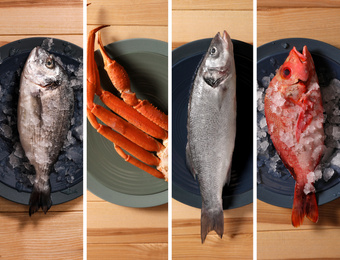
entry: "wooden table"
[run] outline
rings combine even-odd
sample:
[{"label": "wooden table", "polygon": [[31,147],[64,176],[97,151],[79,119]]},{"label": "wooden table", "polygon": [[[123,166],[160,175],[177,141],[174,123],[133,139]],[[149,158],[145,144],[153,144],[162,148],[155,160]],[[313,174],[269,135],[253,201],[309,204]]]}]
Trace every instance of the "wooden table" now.
[{"label": "wooden table", "polygon": [[[340,235],[340,199],[334,201],[319,207],[319,221],[316,225],[305,219],[302,227],[294,228],[291,224],[291,209],[277,207],[258,201],[258,222],[257,243],[258,259],[340,259],[340,242],[338,238]],[[258,0],[258,14],[257,38],[258,46],[277,39],[296,37],[309,38],[319,40],[340,48],[340,34],[334,32],[339,32],[340,24],[340,1],[321,1],[307,0],[289,1],[267,0]]]},{"label": "wooden table", "polygon": [[[88,259],[167,259],[168,253],[168,204],[145,209],[139,209],[124,207],[109,203],[88,192],[88,207],[87,211],[88,219],[87,225],[88,229],[87,248]],[[162,0],[158,1],[148,0],[138,3],[134,1],[102,0],[90,0],[91,4],[87,8],[87,27],[88,31],[100,25],[107,24],[111,26],[102,30],[102,39],[104,45],[117,41],[134,38],[149,38],[161,40],[167,42],[168,38],[168,4],[167,0]]]},{"label": "wooden table", "polygon": [[[253,208],[252,204],[236,209],[224,211],[224,223],[225,227],[223,239],[220,239],[215,232],[210,232],[204,244],[201,244],[200,231],[200,209],[194,208],[183,204],[173,199],[172,202],[172,253],[173,259],[253,259]],[[184,44],[195,40],[214,37],[216,33],[225,30],[230,34],[231,38],[253,44],[253,4],[251,0],[243,1],[232,0],[228,1],[210,0],[203,1],[179,0],[172,0],[172,48],[174,49]]]},{"label": "wooden table", "polygon": [[[83,196],[70,202],[59,205],[53,206],[46,215],[40,211],[36,213],[31,217],[28,216],[28,206],[22,205],[0,198],[0,258],[7,259],[82,259],[83,253]],[[74,0],[64,1],[60,0],[54,1],[43,0],[31,2],[27,1],[13,0],[15,1],[0,1],[0,46],[19,39],[33,37],[53,37],[68,41],[82,47],[83,40],[82,33],[82,19],[83,9],[81,0]]]}]

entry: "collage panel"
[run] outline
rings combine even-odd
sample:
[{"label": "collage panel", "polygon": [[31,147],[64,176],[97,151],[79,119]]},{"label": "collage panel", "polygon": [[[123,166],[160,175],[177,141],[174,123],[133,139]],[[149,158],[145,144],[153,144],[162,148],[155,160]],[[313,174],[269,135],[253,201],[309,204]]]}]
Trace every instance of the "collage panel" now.
[{"label": "collage panel", "polygon": [[38,3],[34,5],[27,1],[0,2],[1,25],[0,56],[0,204],[0,220],[2,224],[0,231],[0,259],[83,259],[83,253],[83,92],[83,28],[82,23],[83,3],[78,0],[71,0],[68,5],[59,5],[53,2]]},{"label": "collage panel", "polygon": [[253,27],[253,1],[223,1],[199,1],[194,6],[182,1],[172,1],[172,9],[172,177],[172,258],[231,258],[253,259],[253,253],[253,142]]},{"label": "collage panel", "polygon": [[166,259],[168,255],[168,186],[167,177],[168,97],[168,1],[143,1],[143,4],[132,1],[98,1],[94,0],[87,7],[87,24],[88,38],[87,61],[87,88],[87,181],[88,185],[87,204],[87,259],[105,258],[136,259]]},{"label": "collage panel", "polygon": [[340,184],[339,142],[340,72],[340,36],[337,32],[340,27],[338,12],[339,3],[331,3],[299,1],[292,4],[287,2],[258,0],[257,5],[257,80],[258,84],[257,95],[257,174],[258,178],[257,229],[257,259],[339,259],[339,242],[333,239],[339,235],[339,223],[338,219],[340,206],[339,196]]}]

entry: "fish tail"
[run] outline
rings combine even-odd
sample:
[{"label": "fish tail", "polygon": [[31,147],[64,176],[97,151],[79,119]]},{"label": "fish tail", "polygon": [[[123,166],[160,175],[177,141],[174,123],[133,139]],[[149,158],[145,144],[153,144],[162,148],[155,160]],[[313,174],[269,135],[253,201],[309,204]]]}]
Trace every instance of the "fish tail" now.
[{"label": "fish tail", "polygon": [[292,225],[295,227],[299,227],[303,222],[304,216],[305,216],[313,222],[316,223],[318,220],[319,216],[318,212],[318,208],[315,193],[311,192],[306,195],[303,190],[304,189],[304,185],[299,185],[301,184],[296,183],[295,188],[295,193],[293,205],[292,216]]},{"label": "fish tail", "polygon": [[50,208],[52,204],[51,198],[51,194],[50,185],[45,185],[43,189],[41,189],[39,185],[35,184],[34,184],[32,192],[30,197],[29,204],[29,214],[30,216],[39,210],[41,207],[45,214]]},{"label": "fish tail", "polygon": [[223,212],[222,208],[218,209],[206,209],[203,204],[202,206],[201,217],[201,241],[203,245],[207,235],[211,230],[215,230],[218,235],[222,238],[224,230],[224,219]]}]

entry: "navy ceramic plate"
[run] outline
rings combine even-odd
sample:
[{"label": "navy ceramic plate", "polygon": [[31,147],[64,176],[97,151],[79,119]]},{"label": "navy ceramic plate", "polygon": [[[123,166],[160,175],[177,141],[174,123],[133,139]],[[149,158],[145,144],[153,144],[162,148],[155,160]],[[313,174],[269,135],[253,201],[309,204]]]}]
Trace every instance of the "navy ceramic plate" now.
[{"label": "navy ceramic plate", "polygon": [[[186,44],[174,50],[172,55],[172,107],[173,111],[172,128],[173,132],[172,165],[172,182],[173,188],[172,192],[173,198],[181,202],[194,207],[201,208],[201,197],[198,182],[195,180],[186,166],[185,151],[187,140],[187,113],[189,94],[192,82],[196,69],[207,50],[212,39],[203,39]],[[235,148],[233,157],[231,181],[229,187],[225,186],[223,192],[223,208],[228,209],[240,207],[248,204],[252,202],[253,178],[253,115],[252,111],[253,97],[253,83],[252,85],[253,71],[252,61],[253,53],[253,46],[240,41],[233,40],[237,79],[237,131]]]},{"label": "navy ceramic plate", "polygon": [[[257,77],[260,88],[264,87],[262,81],[263,77],[268,76],[272,73],[275,75],[275,71],[281,66],[287,57],[291,49],[295,46],[300,52],[305,44],[312,55],[315,65],[319,80],[320,86],[328,86],[330,80],[335,78],[340,80],[340,50],[326,43],[310,39],[298,38],[292,38],[290,39],[284,39],[268,43],[258,48],[257,53],[258,60],[257,63]],[[286,168],[285,168],[280,160],[278,164],[276,174],[270,173],[265,165],[267,159],[259,154],[257,160],[258,168],[258,199],[270,204],[282,207],[291,208],[293,203],[294,193],[295,181]],[[335,172],[332,178],[326,182],[322,179],[315,183],[317,200],[319,205],[332,201],[340,196],[340,172]],[[275,150],[269,137],[269,142],[270,156],[274,156]],[[258,122],[263,116],[258,110]]]},{"label": "navy ceramic plate", "polygon": [[70,129],[69,141],[67,145],[68,149],[60,153],[57,161],[52,169],[50,177],[51,185],[51,196],[53,205],[63,203],[76,198],[83,194],[83,164],[82,149],[83,98],[82,77],[82,61],[83,53],[82,48],[62,40],[47,38],[27,38],[10,43],[0,48],[0,84],[1,88],[0,93],[0,166],[0,196],[15,202],[28,205],[31,189],[32,191],[32,181],[34,170],[30,165],[21,147],[18,134],[17,125],[17,109],[20,79],[21,72],[29,54],[34,47],[40,46],[51,53],[60,58],[65,66],[70,78],[74,82],[75,108],[72,125]]}]

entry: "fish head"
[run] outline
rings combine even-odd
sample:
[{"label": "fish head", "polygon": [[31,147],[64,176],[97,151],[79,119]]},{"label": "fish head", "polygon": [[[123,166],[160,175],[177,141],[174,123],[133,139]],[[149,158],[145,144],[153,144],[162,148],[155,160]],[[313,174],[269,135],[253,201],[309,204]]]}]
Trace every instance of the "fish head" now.
[{"label": "fish head", "polygon": [[233,49],[233,45],[229,35],[224,30],[223,36],[219,33],[214,37],[204,58],[202,62],[202,66],[199,68],[202,70],[201,73],[206,83],[212,87],[216,87],[225,79],[229,76],[235,73],[234,58]]},{"label": "fish head", "polygon": [[275,77],[278,83],[278,89],[282,94],[285,98],[290,99],[294,101],[298,101],[304,93],[308,92],[308,86],[311,80],[315,76],[315,72],[313,60],[306,46],[304,46],[302,53],[298,52],[294,46],[283,65],[279,69]]},{"label": "fish head", "polygon": [[46,90],[51,90],[55,89],[61,85],[62,85],[63,81],[67,80],[67,74],[61,64],[56,60],[55,56],[51,54],[42,48],[40,47],[35,47],[31,52],[28,58],[23,72],[25,77],[39,87]]}]

